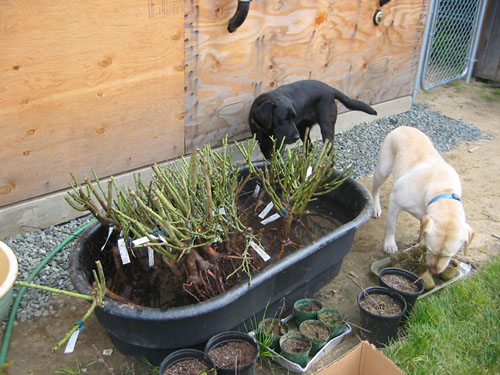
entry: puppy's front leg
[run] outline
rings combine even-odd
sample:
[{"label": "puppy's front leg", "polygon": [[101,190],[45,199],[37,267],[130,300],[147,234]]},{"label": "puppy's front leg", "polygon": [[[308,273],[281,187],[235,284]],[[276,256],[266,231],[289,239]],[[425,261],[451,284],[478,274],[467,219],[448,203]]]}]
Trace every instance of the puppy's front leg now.
[{"label": "puppy's front leg", "polygon": [[381,217],[382,213],[382,209],[380,203],[380,188],[382,184],[385,180],[385,178],[378,173],[377,174],[378,170],[376,170],[373,177],[372,188],[372,194],[373,214],[373,218],[377,218]]},{"label": "puppy's front leg", "polygon": [[373,217],[377,218],[381,217],[382,213],[382,209],[380,203],[380,190],[381,186],[392,172],[393,166],[393,157],[390,148],[384,143],[381,148],[378,158],[377,165],[373,174],[372,189]]},{"label": "puppy's front leg", "polygon": [[390,254],[395,253],[398,249],[396,244],[395,237],[397,222],[398,217],[402,210],[400,206],[395,201],[394,197],[392,192],[390,197],[388,209],[387,214],[387,218],[385,231],[384,248],[384,252]]}]

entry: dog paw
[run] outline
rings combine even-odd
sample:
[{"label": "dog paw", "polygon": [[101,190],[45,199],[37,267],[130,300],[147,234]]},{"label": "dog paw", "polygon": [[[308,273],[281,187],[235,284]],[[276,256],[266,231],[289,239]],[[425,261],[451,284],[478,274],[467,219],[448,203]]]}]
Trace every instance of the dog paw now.
[{"label": "dog paw", "polygon": [[384,252],[388,254],[392,254],[398,251],[398,249],[396,245],[394,244],[387,244],[385,245],[384,246]]},{"label": "dog paw", "polygon": [[374,205],[373,210],[372,216],[375,218],[380,218],[382,215],[382,210],[379,205],[378,207]]}]

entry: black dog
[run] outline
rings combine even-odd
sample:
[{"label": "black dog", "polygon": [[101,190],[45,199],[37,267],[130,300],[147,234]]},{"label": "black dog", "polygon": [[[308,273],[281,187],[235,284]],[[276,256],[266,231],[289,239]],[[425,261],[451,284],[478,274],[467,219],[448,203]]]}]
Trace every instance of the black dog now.
[{"label": "black dog", "polygon": [[271,156],[273,145],[271,137],[275,137],[279,146],[284,140],[285,144],[291,144],[301,138],[303,142],[310,141],[305,139],[306,129],[317,123],[320,127],[323,140],[327,139],[333,143],[335,125],[337,117],[337,107],[335,101],[337,99],[350,110],[358,110],[377,116],[377,111],[365,103],[348,97],[339,91],[322,82],[314,80],[303,80],[282,86],[272,91],[260,95],[254,100],[249,113],[249,123],[252,134],[255,134],[262,152],[268,160]]}]

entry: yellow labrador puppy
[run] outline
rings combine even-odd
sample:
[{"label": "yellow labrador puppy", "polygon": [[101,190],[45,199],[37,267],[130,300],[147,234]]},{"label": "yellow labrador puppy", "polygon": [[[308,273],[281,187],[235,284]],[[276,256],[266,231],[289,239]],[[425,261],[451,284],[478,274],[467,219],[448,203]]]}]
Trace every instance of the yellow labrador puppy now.
[{"label": "yellow labrador puppy", "polygon": [[382,213],[380,202],[380,187],[392,172],[394,182],[393,189],[390,195],[385,232],[384,249],[385,253],[393,253],[397,251],[395,236],[398,215],[404,210],[420,220],[420,235],[418,241],[427,248],[427,264],[431,273],[440,273],[447,267],[452,257],[463,247],[464,255],[475,231],[466,222],[464,209],[460,200],[461,190],[461,184],[457,172],[443,160],[426,135],[416,128],[402,126],[393,130],[386,136],[379,153],[377,166],[373,178],[372,190],[374,217],[379,218]]}]

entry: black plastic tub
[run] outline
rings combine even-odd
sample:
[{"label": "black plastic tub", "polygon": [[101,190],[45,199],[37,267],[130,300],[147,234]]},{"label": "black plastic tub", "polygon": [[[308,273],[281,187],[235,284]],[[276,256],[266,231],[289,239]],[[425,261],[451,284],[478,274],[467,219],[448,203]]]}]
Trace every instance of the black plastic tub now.
[{"label": "black plastic tub", "polygon": [[[212,336],[220,332],[243,329],[245,324],[250,328],[250,319],[255,316],[260,320],[268,304],[267,316],[273,316],[283,306],[288,310],[295,300],[311,295],[337,276],[345,256],[351,249],[356,230],[371,217],[371,200],[368,192],[359,182],[349,178],[336,190],[320,199],[326,199],[325,204],[333,205],[336,217],[344,223],[332,232],[309,245],[299,249],[254,275],[250,284],[243,283],[210,300],[195,304],[167,309],[163,309],[132,306],[107,299],[104,308],[95,308],[95,314],[100,322],[105,328],[111,340],[121,353],[137,358],[144,356],[156,365],[173,350],[188,347],[201,347]],[[86,294],[91,293],[92,269],[96,266],[88,246],[103,246],[108,229],[96,224],[84,232],[74,245],[70,258],[69,272],[72,283],[78,292]]]}]

